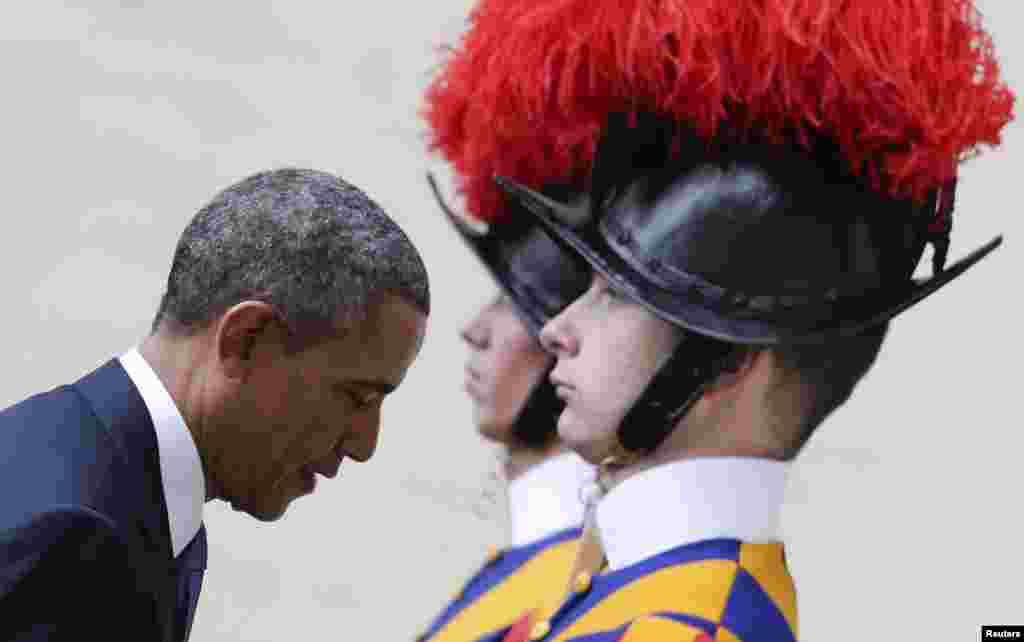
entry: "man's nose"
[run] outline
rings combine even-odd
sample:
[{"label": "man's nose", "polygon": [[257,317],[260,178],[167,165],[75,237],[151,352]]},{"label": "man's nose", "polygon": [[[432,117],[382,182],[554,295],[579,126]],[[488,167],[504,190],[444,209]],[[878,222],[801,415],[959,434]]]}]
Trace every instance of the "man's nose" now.
[{"label": "man's nose", "polygon": [[381,409],[379,405],[372,410],[368,411],[353,421],[350,437],[343,442],[341,447],[346,455],[359,462],[366,462],[372,457],[376,450],[379,438],[381,413]]}]

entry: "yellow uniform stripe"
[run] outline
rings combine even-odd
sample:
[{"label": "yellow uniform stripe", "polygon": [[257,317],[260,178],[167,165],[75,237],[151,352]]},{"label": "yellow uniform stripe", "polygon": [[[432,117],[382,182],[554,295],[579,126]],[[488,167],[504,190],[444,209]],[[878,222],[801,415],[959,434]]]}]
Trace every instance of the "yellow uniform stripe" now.
[{"label": "yellow uniform stripe", "polygon": [[714,559],[695,562],[666,568],[640,578],[609,595],[553,639],[557,641],[619,627],[642,614],[663,611],[681,612],[714,622],[719,621],[727,602],[738,567],[734,561]]},{"label": "yellow uniform stripe", "polygon": [[509,626],[527,610],[538,608],[551,599],[551,592],[563,593],[566,577],[576,554],[579,540],[573,539],[546,548],[528,561],[514,573],[489,590],[455,616],[431,638],[430,642],[466,642],[477,639],[487,633]]}]

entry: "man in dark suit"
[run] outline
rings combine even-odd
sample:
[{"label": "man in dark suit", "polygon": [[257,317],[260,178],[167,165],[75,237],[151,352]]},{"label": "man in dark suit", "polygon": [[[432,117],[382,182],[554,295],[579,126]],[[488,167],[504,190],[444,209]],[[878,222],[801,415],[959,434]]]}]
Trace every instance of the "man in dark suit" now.
[{"label": "man in dark suit", "polygon": [[205,502],[217,498],[265,522],[279,518],[294,498],[314,491],[317,476],[334,477],[344,457],[366,462],[376,449],[382,399],[400,384],[420,348],[429,311],[428,277],[416,249],[398,226],[360,190],[327,173],[290,169],[256,174],[223,191],[194,217],[179,241],[152,333],[137,347],[73,383],[30,398],[0,413],[0,639],[17,641],[104,639],[181,641],[188,638],[206,563],[206,535],[201,516]]}]

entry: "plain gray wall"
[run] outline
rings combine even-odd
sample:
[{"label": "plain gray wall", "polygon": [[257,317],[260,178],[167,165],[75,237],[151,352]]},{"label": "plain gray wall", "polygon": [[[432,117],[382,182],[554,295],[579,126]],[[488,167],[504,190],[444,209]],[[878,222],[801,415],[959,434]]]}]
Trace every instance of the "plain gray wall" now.
[{"label": "plain gray wall", "polygon": [[[427,342],[404,387],[385,405],[381,446],[372,463],[343,465],[343,476],[296,503],[282,521],[266,526],[215,503],[207,506],[210,558],[193,640],[408,640],[426,623],[493,544],[504,540],[504,508],[490,499],[491,452],[474,436],[461,386],[463,353],[454,329],[493,291],[487,278],[442,220],[422,177],[439,162],[425,155],[417,108],[440,44],[458,37],[470,3],[465,0],[381,2],[94,0],[20,3],[0,19],[3,207],[0,257],[3,312],[1,405],[71,380],[130,347],[145,334],[159,298],[176,239],[188,220],[217,190],[259,169],[296,164],[334,171],[368,191],[408,231],[429,265],[434,301]],[[970,163],[962,174],[952,259],[1003,232],[1008,243],[963,278],[897,320],[878,364],[845,408],[829,421],[795,466],[784,516],[789,558],[797,580],[803,639],[817,641],[897,639],[976,640],[982,623],[1024,623],[1019,584],[1024,569],[1020,507],[1021,433],[1019,280],[1022,274],[1020,191],[1024,150],[1020,127],[1012,126],[1004,148]],[[1023,49],[1019,3],[988,0],[983,4],[1012,86],[1020,88]]]}]

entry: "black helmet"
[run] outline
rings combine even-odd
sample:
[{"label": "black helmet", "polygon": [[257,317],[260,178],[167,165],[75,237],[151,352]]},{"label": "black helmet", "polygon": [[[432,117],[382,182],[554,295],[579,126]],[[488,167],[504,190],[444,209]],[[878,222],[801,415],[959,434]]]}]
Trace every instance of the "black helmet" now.
[{"label": "black helmet", "polygon": [[[885,196],[855,180],[835,146],[823,138],[806,148],[750,142],[710,145],[696,133],[677,131],[671,121],[643,113],[632,127],[625,115],[612,116],[598,147],[588,199],[570,206],[504,178],[495,179],[557,237],[606,278],[613,287],[687,333],[683,343],[658,374],[620,427],[620,440],[628,449],[646,451],[654,449],[730,358],[736,345],[768,346],[826,342],[833,337],[856,334],[888,320],[950,282],[1000,244],[1000,236],[948,267],[943,266],[949,228],[937,232],[931,227],[940,201],[950,204],[952,193],[937,194],[926,203]],[[928,242],[936,245],[934,274],[918,281],[912,276]],[[685,402],[680,404],[681,378],[688,384]]]},{"label": "black helmet", "polygon": [[[585,261],[553,240],[540,224],[524,213],[504,223],[489,225],[484,229],[476,229],[454,213],[445,203],[433,176],[428,176],[428,181],[443,212],[464,241],[482,262],[518,313],[531,335],[536,338],[544,324],[585,291],[589,283],[590,271]],[[565,405],[555,394],[554,388],[548,379],[550,365],[535,385],[515,420],[513,435],[522,446],[539,448],[549,444],[556,434],[556,419]],[[552,189],[548,192],[567,194],[567,190]]]}]

